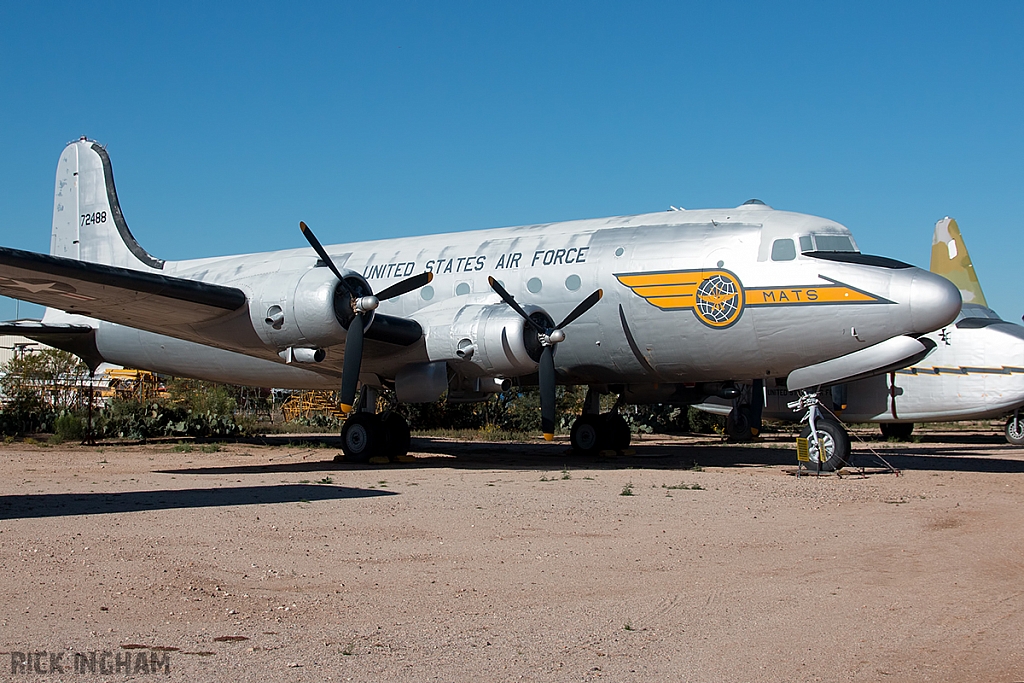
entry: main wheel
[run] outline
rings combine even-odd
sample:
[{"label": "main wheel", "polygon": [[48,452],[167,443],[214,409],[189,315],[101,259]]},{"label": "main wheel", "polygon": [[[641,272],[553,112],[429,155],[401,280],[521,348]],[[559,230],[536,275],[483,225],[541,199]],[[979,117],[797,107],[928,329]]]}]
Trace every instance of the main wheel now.
[{"label": "main wheel", "polygon": [[1008,443],[1019,446],[1024,445],[1024,420],[1019,416],[1015,417],[1011,416],[1007,422],[1005,428],[1005,437]]},{"label": "main wheel", "polygon": [[380,417],[374,414],[362,412],[355,412],[346,421],[341,432],[342,446],[347,462],[367,462],[369,458],[383,450],[383,432]]},{"label": "main wheel", "polygon": [[574,421],[570,434],[570,441],[573,449],[578,453],[584,455],[595,455],[602,449],[604,441],[601,416],[592,414],[584,414]]},{"label": "main wheel", "polygon": [[810,437],[811,431],[809,425],[802,430],[801,437],[809,439],[809,453],[812,463],[819,462],[819,445],[824,451],[824,461],[820,464],[822,471],[837,471],[848,464],[850,455],[850,443],[848,434],[842,426],[833,420],[818,418],[816,422],[816,431],[818,439],[818,444]]},{"label": "main wheel", "polygon": [[749,416],[749,406],[745,405],[741,405],[732,409],[727,416],[725,430],[730,440],[741,442],[750,441],[753,437]]},{"label": "main wheel", "polygon": [[380,423],[384,444],[384,455],[395,458],[406,455],[409,450],[411,439],[409,426],[404,417],[393,411],[387,411],[381,415]]},{"label": "main wheel", "polygon": [[914,423],[883,423],[879,424],[880,431],[883,437],[887,439],[894,439],[904,441],[909,439],[914,429]]},{"label": "main wheel", "polygon": [[600,415],[600,422],[602,441],[610,448],[618,451],[622,451],[628,448],[631,440],[631,431],[627,422],[622,416],[614,412],[609,412]]}]

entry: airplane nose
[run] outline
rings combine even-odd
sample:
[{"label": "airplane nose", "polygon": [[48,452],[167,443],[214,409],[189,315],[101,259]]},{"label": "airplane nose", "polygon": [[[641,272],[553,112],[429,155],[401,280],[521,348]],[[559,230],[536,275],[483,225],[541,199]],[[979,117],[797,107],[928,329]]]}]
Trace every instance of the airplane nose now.
[{"label": "airplane nose", "polygon": [[953,283],[941,276],[923,270],[916,273],[911,285],[910,300],[911,317],[915,332],[921,334],[933,331],[948,325],[955,319],[961,309],[962,301],[959,290]]}]

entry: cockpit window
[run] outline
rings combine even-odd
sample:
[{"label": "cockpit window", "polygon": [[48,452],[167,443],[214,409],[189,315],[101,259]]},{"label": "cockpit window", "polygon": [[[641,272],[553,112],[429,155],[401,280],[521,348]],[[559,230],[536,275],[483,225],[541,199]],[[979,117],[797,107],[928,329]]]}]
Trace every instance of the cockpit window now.
[{"label": "cockpit window", "polygon": [[795,245],[792,239],[778,239],[773,242],[771,256],[772,261],[785,261],[794,260],[796,257]]},{"label": "cockpit window", "polygon": [[816,251],[847,252],[851,252],[855,251],[852,242],[848,236],[842,235],[818,234],[814,236]]},{"label": "cockpit window", "polygon": [[801,253],[816,251],[819,252],[857,252],[849,236],[832,234],[800,235],[800,247]]},{"label": "cockpit window", "polygon": [[954,323],[958,323],[962,320],[988,320],[1002,322],[1002,320],[995,311],[985,306],[974,304],[964,304]]}]

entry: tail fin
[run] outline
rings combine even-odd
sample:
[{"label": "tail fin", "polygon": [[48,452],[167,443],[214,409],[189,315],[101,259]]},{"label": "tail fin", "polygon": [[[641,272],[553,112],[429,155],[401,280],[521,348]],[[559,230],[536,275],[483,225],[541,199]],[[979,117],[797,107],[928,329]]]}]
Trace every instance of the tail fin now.
[{"label": "tail fin", "polygon": [[131,233],[121,212],[114,183],[110,160],[105,148],[83,137],[65,147],[58,163],[56,175],[50,255],[140,270],[164,268],[164,261],[153,257],[140,246]]},{"label": "tail fin", "polygon": [[955,284],[960,291],[964,304],[976,304],[987,307],[986,301],[956,220],[946,217],[936,223],[932,244],[930,271],[943,276]]}]

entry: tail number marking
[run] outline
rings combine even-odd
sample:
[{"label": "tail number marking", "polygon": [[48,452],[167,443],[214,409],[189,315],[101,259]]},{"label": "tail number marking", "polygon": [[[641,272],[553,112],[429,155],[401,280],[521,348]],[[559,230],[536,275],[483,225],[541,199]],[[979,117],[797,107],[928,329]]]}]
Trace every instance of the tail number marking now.
[{"label": "tail number marking", "polygon": [[83,226],[105,223],[107,219],[107,211],[97,211],[97,212],[80,215],[80,227]]}]

